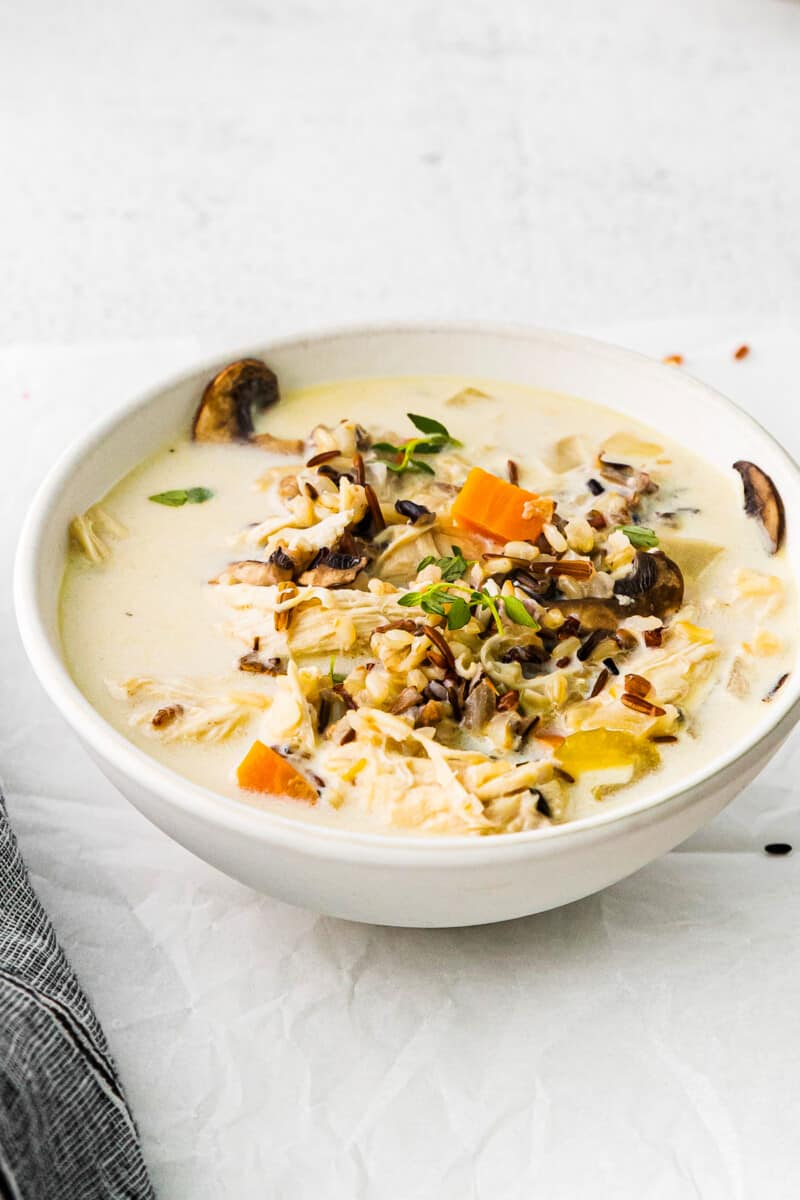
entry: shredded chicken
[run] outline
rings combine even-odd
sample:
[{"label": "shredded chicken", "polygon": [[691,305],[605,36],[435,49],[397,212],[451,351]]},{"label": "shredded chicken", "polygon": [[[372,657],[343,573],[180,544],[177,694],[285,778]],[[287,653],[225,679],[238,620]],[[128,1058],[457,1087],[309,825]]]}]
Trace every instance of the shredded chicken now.
[{"label": "shredded chicken", "polygon": [[[430,734],[412,729],[405,720],[378,709],[364,708],[348,714],[347,721],[356,734],[354,741],[326,749],[323,760],[328,772],[337,777],[336,791],[356,791],[369,812],[376,807],[395,827],[440,832],[493,833],[510,824],[519,828],[533,828],[545,820],[531,801],[530,787],[554,778],[553,767],[545,762],[518,769],[503,761],[494,761],[477,751],[456,749],[439,744]],[[487,802],[505,799],[502,826],[487,811]]]},{"label": "shredded chicken", "polygon": [[[409,613],[390,596],[377,596],[371,592],[344,588],[332,589],[309,587],[284,600],[279,599],[277,587],[254,588],[244,585],[215,587],[215,596],[234,611],[234,619],[225,626],[227,632],[249,645],[257,635],[261,638],[262,649],[270,655],[281,655],[288,651],[297,656],[355,650],[366,643],[376,626],[386,621],[407,619]],[[291,619],[287,630],[276,630],[272,619],[276,612],[291,612]]]},{"label": "shredded chicken", "polygon": [[[252,719],[254,714],[265,709],[270,703],[269,696],[260,692],[231,690],[221,683],[210,681],[203,686],[190,681],[174,680],[159,680],[149,677],[135,677],[119,682],[110,681],[107,685],[112,697],[131,702],[130,724],[167,742],[183,740],[202,742],[221,742]],[[173,710],[168,721],[158,717],[167,707]]]}]

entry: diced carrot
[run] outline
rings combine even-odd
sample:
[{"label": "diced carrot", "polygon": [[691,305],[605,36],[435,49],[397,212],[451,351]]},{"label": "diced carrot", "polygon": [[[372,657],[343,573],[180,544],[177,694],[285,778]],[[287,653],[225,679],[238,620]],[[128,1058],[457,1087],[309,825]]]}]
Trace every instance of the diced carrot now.
[{"label": "diced carrot", "polygon": [[545,524],[551,520],[554,508],[553,500],[525,490],[475,466],[470,471],[452,507],[452,516],[460,525],[501,541],[535,541],[540,535]]},{"label": "diced carrot", "polygon": [[246,790],[267,793],[315,804],[317,800],[317,791],[305,776],[295,769],[281,754],[267,746],[257,739],[237,768],[237,779],[240,787]]}]

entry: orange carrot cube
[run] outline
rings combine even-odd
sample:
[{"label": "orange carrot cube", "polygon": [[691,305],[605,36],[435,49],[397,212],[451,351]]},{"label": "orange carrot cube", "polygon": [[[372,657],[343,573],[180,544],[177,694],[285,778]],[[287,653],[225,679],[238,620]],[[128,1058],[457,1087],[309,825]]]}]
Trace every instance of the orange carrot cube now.
[{"label": "orange carrot cube", "polygon": [[535,541],[540,535],[545,524],[551,520],[554,509],[553,500],[525,490],[477,467],[471,470],[453,505],[452,514],[457,523],[501,542],[516,541]]},{"label": "orange carrot cube", "polygon": [[276,795],[315,804],[318,797],[317,791],[307,778],[294,768],[283,756],[257,739],[237,768],[237,779],[240,787],[246,790]]}]

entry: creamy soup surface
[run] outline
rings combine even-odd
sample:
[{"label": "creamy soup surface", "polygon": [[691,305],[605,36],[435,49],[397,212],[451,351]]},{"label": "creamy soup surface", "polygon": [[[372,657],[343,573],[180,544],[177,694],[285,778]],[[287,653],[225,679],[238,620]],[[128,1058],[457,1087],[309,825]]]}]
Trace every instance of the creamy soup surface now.
[{"label": "creamy soup surface", "polygon": [[407,834],[500,834],[528,830],[602,811],[679,781],[748,733],[794,662],[795,601],[784,553],[772,550],[759,518],[745,515],[740,475],[718,473],[685,448],[625,416],[575,398],[494,381],[438,377],[343,382],[290,393],[254,416],[259,441],[177,439],[134,469],[74,523],[61,600],[62,637],[70,672],[91,704],[133,743],[179,774],[242,803],[335,827]]}]

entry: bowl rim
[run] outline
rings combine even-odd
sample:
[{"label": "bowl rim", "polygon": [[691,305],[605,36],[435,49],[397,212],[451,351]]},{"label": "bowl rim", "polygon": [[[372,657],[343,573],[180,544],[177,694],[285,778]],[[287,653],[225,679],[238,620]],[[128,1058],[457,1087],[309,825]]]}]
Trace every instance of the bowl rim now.
[{"label": "bowl rim", "polygon": [[[27,656],[46,694],[90,751],[164,804],[209,825],[327,857],[366,856],[374,860],[411,862],[422,854],[427,865],[438,855],[443,862],[508,859],[523,853],[545,853],[567,840],[612,832],[609,828],[665,815],[669,806],[687,804],[718,776],[729,772],[766,742],[785,736],[800,717],[800,672],[794,670],[773,701],[773,718],[758,736],[749,737],[673,784],[631,803],[557,825],[489,837],[466,834],[403,834],[341,829],[256,808],[195,783],[148,755],[112,726],[83,695],[51,641],[40,604],[38,581],[40,555],[46,522],[66,481],[78,473],[82,461],[123,421],[173,389],[241,357],[269,355],[331,341],[375,336],[466,335],[548,341],[594,357],[598,355],[617,361],[621,368],[636,366],[655,373],[675,369],[637,351],[583,335],[512,323],[419,321],[345,325],[219,352],[180,370],[116,406],[71,443],[48,471],[32,499],[19,537],[14,566],[14,601],[17,623]],[[759,431],[800,484],[800,466],[763,425],[724,394],[683,370],[680,378],[729,416]]]}]

